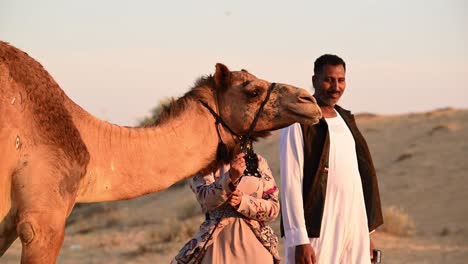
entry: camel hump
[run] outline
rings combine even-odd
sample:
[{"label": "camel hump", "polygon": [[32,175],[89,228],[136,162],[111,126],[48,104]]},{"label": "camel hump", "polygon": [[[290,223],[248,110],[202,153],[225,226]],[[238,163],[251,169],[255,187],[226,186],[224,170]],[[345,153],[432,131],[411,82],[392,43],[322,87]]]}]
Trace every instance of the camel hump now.
[{"label": "camel hump", "polygon": [[24,89],[40,88],[40,86],[46,86],[52,88],[58,88],[59,92],[63,92],[55,81],[43,67],[41,64],[31,57],[25,52],[5,42],[0,41],[0,64],[4,64],[7,68],[12,79],[18,83],[24,84]]},{"label": "camel hump", "polygon": [[[23,124],[19,129],[34,131],[35,143],[57,147],[63,151],[68,157],[82,164],[87,162],[87,152],[86,147],[73,121],[71,113],[67,109],[65,104],[70,100],[48,72],[43,68],[41,64],[24,52],[5,42],[0,41],[0,68],[5,69],[7,76],[3,72],[0,76],[0,90],[12,94],[12,98],[7,98],[12,106],[22,104],[23,109],[21,119],[16,116],[2,116],[1,119],[13,119],[22,120]],[[21,103],[18,99],[17,93],[21,95]]]}]

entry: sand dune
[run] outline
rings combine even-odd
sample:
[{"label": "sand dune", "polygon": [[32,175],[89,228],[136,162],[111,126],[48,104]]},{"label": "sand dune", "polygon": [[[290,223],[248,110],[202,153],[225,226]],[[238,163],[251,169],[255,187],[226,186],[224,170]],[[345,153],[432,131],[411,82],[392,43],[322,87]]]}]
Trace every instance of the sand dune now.
[{"label": "sand dune", "polygon": [[[401,209],[414,223],[414,228],[409,235],[404,236],[377,230],[373,235],[375,245],[383,250],[383,263],[468,263],[468,178],[468,111],[448,108],[425,113],[384,116],[368,114],[357,115],[357,122],[368,141],[377,170],[381,190],[382,202],[385,208],[394,207]],[[87,205],[77,207],[71,216],[66,230],[67,234],[58,263],[167,263],[204,219],[193,196],[187,187],[183,186],[128,201]],[[278,153],[278,131],[256,145],[257,152],[267,158],[275,175],[279,176]],[[18,263],[20,256],[20,244],[18,239],[0,261],[2,263]],[[272,224],[279,231],[279,220]]]}]

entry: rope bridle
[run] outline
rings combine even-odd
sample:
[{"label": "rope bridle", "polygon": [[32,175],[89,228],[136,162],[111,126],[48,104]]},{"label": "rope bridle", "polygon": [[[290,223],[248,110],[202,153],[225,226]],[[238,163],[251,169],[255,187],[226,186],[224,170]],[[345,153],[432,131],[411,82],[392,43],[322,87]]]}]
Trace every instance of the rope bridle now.
[{"label": "rope bridle", "polygon": [[277,84],[275,83],[271,83],[267,91],[266,96],[260,105],[248,130],[245,135],[239,135],[231,129],[227,123],[222,119],[220,115],[215,112],[205,101],[199,100],[202,105],[208,109],[215,119],[215,123],[218,135],[219,141],[224,144],[222,140],[220,132],[218,126],[220,124],[232,134],[236,138],[240,140],[241,144],[241,150],[244,151],[246,150],[248,145],[251,140],[251,137],[264,107],[268,101],[272,92]]}]

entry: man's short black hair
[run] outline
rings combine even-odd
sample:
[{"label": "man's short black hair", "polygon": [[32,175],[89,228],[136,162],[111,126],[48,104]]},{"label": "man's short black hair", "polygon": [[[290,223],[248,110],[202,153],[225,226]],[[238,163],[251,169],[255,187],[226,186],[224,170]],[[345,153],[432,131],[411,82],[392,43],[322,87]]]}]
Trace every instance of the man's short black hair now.
[{"label": "man's short black hair", "polygon": [[338,55],[328,54],[324,54],[315,60],[314,65],[314,74],[316,75],[320,73],[325,65],[331,65],[335,66],[339,65],[343,65],[345,72],[346,70],[346,65],[343,59],[337,56]]}]

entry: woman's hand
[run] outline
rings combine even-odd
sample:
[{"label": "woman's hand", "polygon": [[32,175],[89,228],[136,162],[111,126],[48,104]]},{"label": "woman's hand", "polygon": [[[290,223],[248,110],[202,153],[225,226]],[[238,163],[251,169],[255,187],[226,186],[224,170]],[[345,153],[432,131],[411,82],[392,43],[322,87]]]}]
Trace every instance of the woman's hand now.
[{"label": "woman's hand", "polygon": [[241,203],[243,194],[240,190],[236,189],[236,191],[235,189],[229,198],[228,201],[229,204],[235,208],[238,208],[239,204]]},{"label": "woman's hand", "polygon": [[239,153],[230,163],[230,168],[229,175],[232,183],[237,183],[240,178],[244,172],[246,168],[245,158],[244,160],[245,153]]}]

